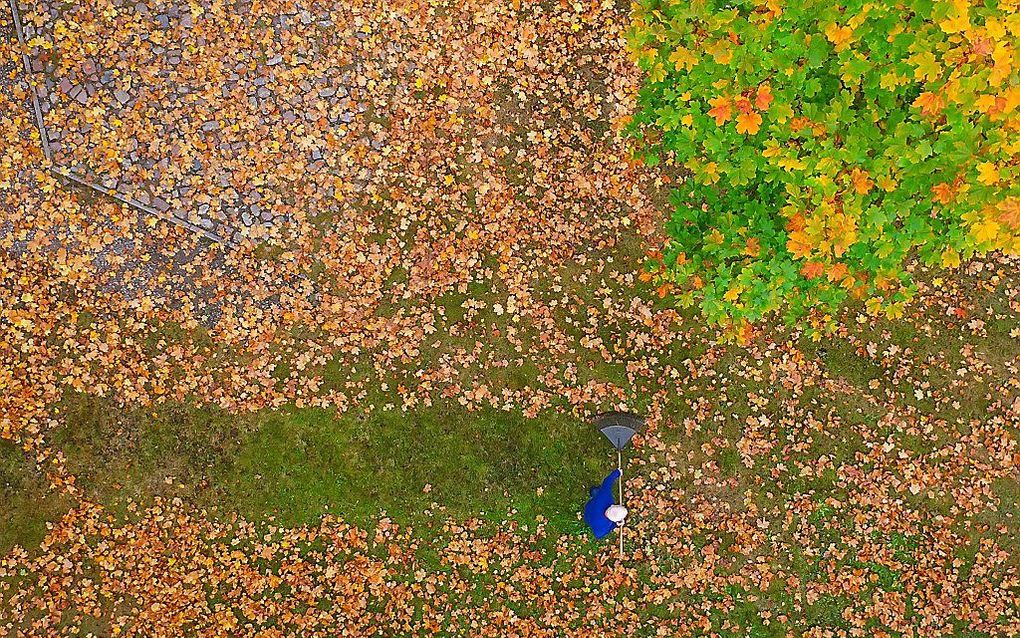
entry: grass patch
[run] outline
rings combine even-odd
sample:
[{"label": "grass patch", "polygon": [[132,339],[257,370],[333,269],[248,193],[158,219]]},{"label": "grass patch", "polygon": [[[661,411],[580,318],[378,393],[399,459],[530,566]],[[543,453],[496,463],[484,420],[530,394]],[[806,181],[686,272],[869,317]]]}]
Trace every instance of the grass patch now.
[{"label": "grass patch", "polygon": [[873,379],[880,378],[882,371],[881,367],[856,353],[851,347],[841,343],[832,343],[824,353],[822,358],[827,368],[835,377],[839,377],[856,386],[866,386]]},{"label": "grass patch", "polygon": [[38,546],[47,533],[46,524],[60,518],[70,505],[69,500],[61,494],[51,491],[46,477],[38,471],[33,462],[13,443],[0,440],[0,511],[3,515],[0,519],[0,554],[5,554],[14,546],[29,548]]},{"label": "grass patch", "polygon": [[[526,523],[543,516],[557,532],[580,532],[577,515],[590,485],[599,481],[612,460],[593,427],[573,417],[553,415],[532,419],[492,409],[472,413],[453,403],[404,413],[399,410],[341,414],[319,409],[288,409],[236,417],[216,409],[173,404],[156,410],[118,410],[103,400],[72,394],[64,402],[68,426],[54,437],[54,443],[66,453],[70,467],[90,495],[120,513],[131,500],[146,502],[157,496],[187,498],[202,507],[243,514],[256,520],[270,515],[287,525],[315,522],[326,510],[361,525],[369,525],[384,512],[398,522],[419,525],[450,515],[456,518],[481,517],[499,521],[511,517]],[[427,515],[434,502],[446,513]]]}]

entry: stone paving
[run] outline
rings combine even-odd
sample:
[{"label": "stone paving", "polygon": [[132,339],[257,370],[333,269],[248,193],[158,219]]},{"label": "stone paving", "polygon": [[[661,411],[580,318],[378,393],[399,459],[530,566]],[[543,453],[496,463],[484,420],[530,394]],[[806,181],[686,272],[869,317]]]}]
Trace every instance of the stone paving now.
[{"label": "stone paving", "polygon": [[[41,0],[33,6],[20,5],[54,163],[75,179],[90,182],[140,209],[174,219],[229,244],[248,236],[263,237],[350,189],[362,188],[370,176],[343,158],[382,148],[383,140],[368,133],[367,112],[385,110],[385,92],[377,90],[399,71],[412,72],[415,65],[400,60],[401,46],[395,39],[380,47],[368,31],[359,29],[357,16],[343,16],[337,8],[297,8],[274,15],[254,12],[251,6],[241,1],[218,13],[211,4],[167,3],[158,8],[136,2],[66,3]],[[249,41],[221,37],[237,19],[252,21]],[[371,88],[375,105],[370,104],[365,87]],[[399,30],[399,19],[393,18],[394,34]]]},{"label": "stone paving", "polygon": [[[228,298],[232,289],[236,290],[236,271],[227,263],[223,250],[213,250],[209,243],[182,235],[174,246],[169,246],[151,233],[149,212],[137,210],[129,215],[130,231],[98,249],[87,248],[87,238],[77,236],[74,229],[65,225],[47,230],[45,240],[39,249],[43,255],[62,249],[87,254],[91,271],[100,276],[102,289],[131,301],[155,300],[171,311],[189,305],[187,314],[208,328],[218,323],[226,306],[237,308],[242,304]],[[21,60],[5,57],[0,60],[0,92],[9,96],[30,95]],[[13,259],[29,258],[28,240],[18,238],[18,230],[10,219],[0,219],[0,250]],[[0,16],[0,42],[14,45],[18,42],[12,14]],[[83,183],[67,182],[68,187],[77,191],[76,195],[95,211],[111,210],[110,206],[98,206]],[[95,226],[103,232],[116,232],[115,225],[108,219],[98,219]],[[38,171],[21,174],[21,179],[37,188]],[[35,105],[29,97],[21,101],[26,114],[32,114]],[[21,134],[26,143],[40,144],[38,140],[30,143],[33,128],[23,128]],[[256,304],[264,309],[276,303],[278,299],[274,296]],[[247,300],[251,297],[239,292],[234,296]]]}]

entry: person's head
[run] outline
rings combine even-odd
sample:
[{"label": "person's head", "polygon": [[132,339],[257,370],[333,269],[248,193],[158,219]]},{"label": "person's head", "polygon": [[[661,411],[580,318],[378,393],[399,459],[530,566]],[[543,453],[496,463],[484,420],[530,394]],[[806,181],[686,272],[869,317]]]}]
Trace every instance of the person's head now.
[{"label": "person's head", "polygon": [[607,508],[605,515],[609,520],[617,524],[622,524],[627,515],[627,510],[623,505],[615,504]]}]

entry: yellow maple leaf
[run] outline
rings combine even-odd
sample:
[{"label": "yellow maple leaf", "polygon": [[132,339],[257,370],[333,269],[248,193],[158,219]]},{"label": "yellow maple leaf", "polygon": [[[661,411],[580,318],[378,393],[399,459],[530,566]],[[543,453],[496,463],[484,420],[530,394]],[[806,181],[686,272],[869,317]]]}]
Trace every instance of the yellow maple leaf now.
[{"label": "yellow maple leaf", "polygon": [[963,13],[939,22],[941,29],[945,32],[949,34],[964,32],[968,30],[970,26],[969,16],[965,13]]},{"label": "yellow maple leaf", "polygon": [[698,59],[692,54],[690,50],[685,47],[679,47],[670,54],[669,59],[675,66],[677,70],[681,70],[685,69],[689,70],[694,68],[698,64]]},{"label": "yellow maple leaf", "polygon": [[874,185],[874,181],[870,177],[868,172],[855,167],[851,173],[850,178],[856,193],[862,195],[868,193]]},{"label": "yellow maple leaf", "polygon": [[940,76],[943,69],[939,64],[933,53],[929,51],[923,51],[915,54],[908,60],[915,68],[915,79],[931,82],[937,80]]},{"label": "yellow maple leaf", "polygon": [[994,40],[998,41],[1006,37],[1007,31],[1005,25],[994,19],[986,19],[985,24],[985,29],[988,35]]},{"label": "yellow maple leaf", "polygon": [[883,302],[881,298],[877,297],[872,297],[867,300],[865,304],[867,312],[872,316],[876,316],[882,312]]},{"label": "yellow maple leaf", "polygon": [[648,77],[649,82],[653,83],[657,83],[662,81],[666,78],[667,74],[665,67],[661,62],[656,62],[655,64],[649,72]]},{"label": "yellow maple leaf", "polygon": [[979,96],[975,102],[975,109],[982,113],[990,113],[995,107],[997,100],[995,94],[983,94]]},{"label": "yellow maple leaf", "polygon": [[975,224],[972,228],[972,232],[977,241],[981,243],[990,242],[994,241],[998,234],[999,230],[999,226],[997,222],[990,220],[985,220]]},{"label": "yellow maple leaf", "polygon": [[978,180],[981,184],[988,185],[995,185],[999,180],[999,174],[996,165],[991,162],[985,162],[978,164]]},{"label": "yellow maple leaf", "polygon": [[901,76],[894,72],[890,71],[881,76],[880,83],[881,88],[888,90],[893,90],[898,86],[907,82],[908,78]]},{"label": "yellow maple leaf", "polygon": [[887,192],[891,192],[895,190],[898,186],[897,180],[892,177],[888,176],[881,176],[877,182],[880,187]]},{"label": "yellow maple leaf", "polygon": [[969,0],[951,0],[950,4],[951,6],[945,19],[939,22],[940,27],[947,33],[952,34],[967,31],[970,27],[970,23],[969,14],[970,4]]},{"label": "yellow maple leaf", "polygon": [[904,303],[892,303],[887,306],[885,310],[886,317],[891,320],[902,318],[904,314]]},{"label": "yellow maple leaf", "polygon": [[1001,96],[1004,101],[1002,110],[1006,113],[1010,113],[1014,110],[1020,107],[1020,86],[1013,86],[1006,89],[1001,95]]},{"label": "yellow maple leaf", "polygon": [[1010,74],[1013,68],[1012,64],[1013,52],[1012,47],[1003,42],[998,42],[992,56],[994,65],[991,73],[989,77],[989,83],[993,85],[1000,85]]},{"label": "yellow maple leaf", "polygon": [[700,172],[706,184],[713,184],[719,181],[720,177],[720,174],[718,170],[718,164],[714,162],[706,163]]},{"label": "yellow maple leaf", "polygon": [[836,51],[840,52],[846,49],[852,38],[853,29],[846,26],[839,26],[834,23],[825,29],[825,34],[828,40],[833,43]]},{"label": "yellow maple leaf", "polygon": [[1004,19],[1006,29],[1015,37],[1020,37],[1020,13],[1013,13]]},{"label": "yellow maple leaf", "polygon": [[40,36],[32,37],[26,44],[32,48],[40,47],[46,49],[53,49],[53,43],[49,40]]},{"label": "yellow maple leaf", "polygon": [[944,268],[954,268],[960,265],[961,262],[959,254],[957,251],[951,248],[947,248],[941,255],[941,263]]},{"label": "yellow maple leaf", "polygon": [[728,65],[732,58],[733,52],[732,47],[729,41],[725,39],[721,39],[705,46],[705,51],[712,55],[716,63],[723,65]]},{"label": "yellow maple leaf", "polygon": [[806,165],[803,161],[798,158],[781,158],[778,163],[781,168],[791,172],[794,170],[802,170]]}]

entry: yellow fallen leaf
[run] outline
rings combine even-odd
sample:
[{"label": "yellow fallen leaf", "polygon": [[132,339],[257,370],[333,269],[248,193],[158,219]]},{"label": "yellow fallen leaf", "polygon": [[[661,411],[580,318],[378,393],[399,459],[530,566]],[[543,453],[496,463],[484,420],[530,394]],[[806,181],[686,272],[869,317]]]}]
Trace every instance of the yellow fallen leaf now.
[{"label": "yellow fallen leaf", "polygon": [[999,180],[999,174],[996,165],[991,162],[983,162],[978,165],[978,180],[981,184],[988,185],[995,185]]}]

